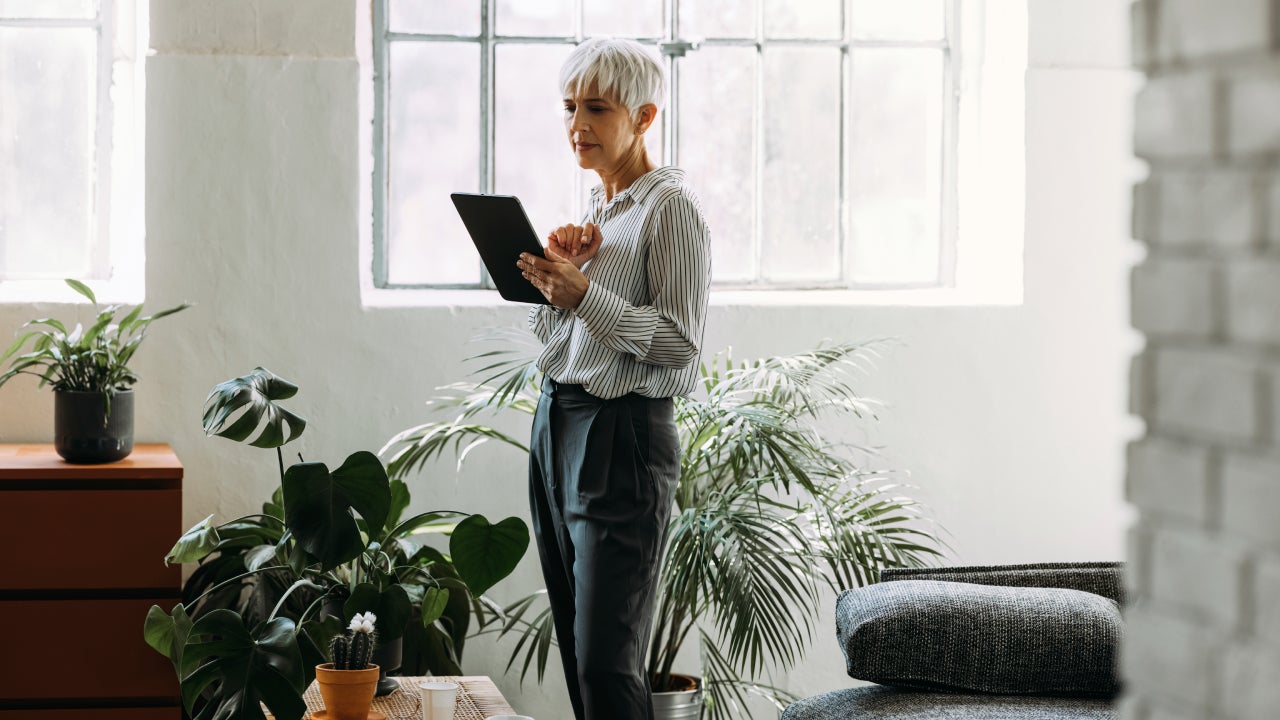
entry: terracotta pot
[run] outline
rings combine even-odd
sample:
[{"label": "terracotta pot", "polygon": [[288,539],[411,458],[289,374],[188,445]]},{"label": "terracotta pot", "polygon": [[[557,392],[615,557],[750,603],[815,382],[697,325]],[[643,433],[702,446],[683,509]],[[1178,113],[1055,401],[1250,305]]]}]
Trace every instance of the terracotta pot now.
[{"label": "terracotta pot", "polygon": [[379,666],[373,663],[363,670],[336,670],[332,662],[316,666],[316,677],[328,717],[334,720],[367,720],[379,677]]}]

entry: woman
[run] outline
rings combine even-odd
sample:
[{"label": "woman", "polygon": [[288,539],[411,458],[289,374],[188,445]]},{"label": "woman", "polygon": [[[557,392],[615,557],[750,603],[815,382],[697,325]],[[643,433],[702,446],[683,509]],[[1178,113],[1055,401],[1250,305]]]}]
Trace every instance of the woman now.
[{"label": "woman", "polygon": [[576,720],[651,720],[653,713],[650,683],[644,668],[660,559],[681,463],[671,397],[690,393],[695,387],[710,281],[710,239],[696,199],[675,167],[658,167],[645,152],[644,135],[656,117],[666,89],[662,66],[634,41],[595,38],[578,45],[561,70],[565,129],[579,165],[600,175],[583,225],[565,225],[549,234],[544,259],[526,254],[517,262],[524,275],[552,304],[533,308],[528,323],[545,345],[536,363],[546,378],[533,423],[530,462],[530,495],[533,526]]}]

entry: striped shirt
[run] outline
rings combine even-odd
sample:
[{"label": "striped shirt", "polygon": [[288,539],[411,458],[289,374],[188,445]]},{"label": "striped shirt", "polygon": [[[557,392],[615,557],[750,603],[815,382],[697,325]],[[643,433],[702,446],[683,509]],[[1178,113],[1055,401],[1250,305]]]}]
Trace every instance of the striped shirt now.
[{"label": "striped shirt", "polygon": [[633,392],[650,397],[688,395],[696,387],[711,277],[711,254],[709,233],[696,197],[684,182],[684,171],[667,165],[644,174],[606,203],[603,186],[594,187],[585,221],[595,222],[604,238],[596,256],[582,267],[590,285],[577,309],[566,310],[547,305],[535,306],[528,315],[529,327],[545,345],[535,364],[559,383],[580,384],[594,396],[607,399]]}]

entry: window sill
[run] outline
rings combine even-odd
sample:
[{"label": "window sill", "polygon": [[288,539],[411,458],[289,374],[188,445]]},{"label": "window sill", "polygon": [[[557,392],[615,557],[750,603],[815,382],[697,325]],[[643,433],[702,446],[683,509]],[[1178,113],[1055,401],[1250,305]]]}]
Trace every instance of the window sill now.
[{"label": "window sill", "polygon": [[[88,300],[73,290],[60,278],[32,280],[9,280],[0,282],[0,305],[17,305],[41,303],[72,304],[88,304]],[[100,305],[117,304],[135,305],[143,301],[144,293],[140,284],[118,280],[107,281],[97,280],[84,280],[93,291]]]},{"label": "window sill", "polygon": [[[880,290],[713,290],[709,302],[710,307],[770,306],[879,307],[934,307],[1013,306],[1021,305],[1023,301],[1021,287],[1007,287],[994,289],[974,290],[943,288]],[[512,305],[493,290],[440,289],[364,289],[363,304],[365,308],[463,307],[493,308]]]}]

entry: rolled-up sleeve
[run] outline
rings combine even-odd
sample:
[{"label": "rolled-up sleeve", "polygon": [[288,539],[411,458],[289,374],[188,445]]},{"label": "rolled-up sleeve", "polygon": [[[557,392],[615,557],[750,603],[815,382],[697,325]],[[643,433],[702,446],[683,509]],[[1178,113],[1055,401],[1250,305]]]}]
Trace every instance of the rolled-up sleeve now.
[{"label": "rolled-up sleeve", "polygon": [[530,311],[528,318],[528,328],[538,337],[541,342],[546,343],[563,319],[564,311],[554,306],[548,305],[535,305]]},{"label": "rolled-up sleeve", "polygon": [[650,234],[646,271],[652,305],[633,305],[597,283],[591,283],[575,312],[583,321],[589,335],[603,346],[633,355],[641,362],[675,368],[685,368],[698,358],[703,332],[711,278],[709,232],[698,208],[687,196],[675,195],[665,199],[656,209],[648,230]]}]

